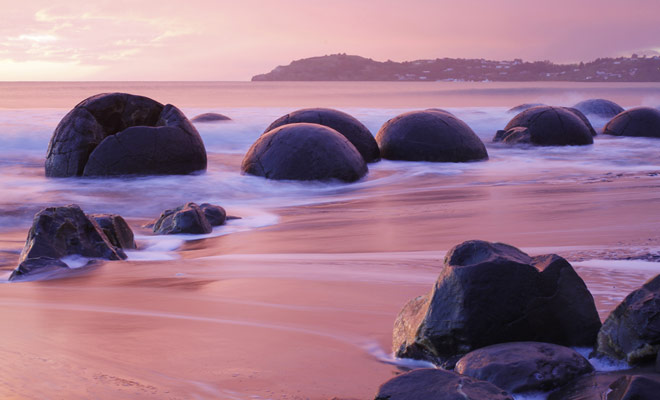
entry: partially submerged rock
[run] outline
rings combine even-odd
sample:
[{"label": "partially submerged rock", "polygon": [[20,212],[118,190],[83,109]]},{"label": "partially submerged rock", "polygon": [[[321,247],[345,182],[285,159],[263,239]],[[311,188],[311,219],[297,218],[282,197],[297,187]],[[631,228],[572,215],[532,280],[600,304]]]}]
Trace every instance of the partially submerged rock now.
[{"label": "partially submerged rock", "polygon": [[585,125],[589,130],[592,135],[593,136],[597,136],[597,133],[593,126],[589,120],[585,115],[585,114],[578,109],[577,108],[569,107],[562,107],[565,109],[571,112],[579,118]]},{"label": "partially submerged rock", "polygon": [[18,267],[13,270],[8,279],[10,281],[14,281],[21,280],[29,276],[37,275],[38,274],[42,276],[52,274],[57,274],[68,271],[69,269],[68,265],[60,260],[47,257],[38,257],[27,259],[20,263]]},{"label": "partially submerged rock", "polygon": [[295,123],[312,123],[326,126],[333,129],[338,132],[351,142],[362,156],[367,163],[374,162],[380,160],[380,150],[372,134],[362,123],[352,116],[339,110],[324,108],[309,108],[307,109],[301,109],[282,116],[268,126],[264,132],[265,133],[283,125]]},{"label": "partially submerged rock", "polygon": [[583,113],[588,115],[592,115],[603,118],[611,118],[624,111],[624,109],[619,105],[609,100],[603,99],[590,99],[579,102],[572,107],[579,110]]},{"label": "partially submerged rock", "polygon": [[514,342],[493,345],[475,350],[462,357],[456,364],[455,371],[461,374],[489,382],[511,393],[517,393],[535,391],[549,391],[562,386],[579,376],[589,373],[594,370],[588,360],[570,348],[549,343],[529,342]]},{"label": "partially submerged rock", "polygon": [[153,227],[153,232],[160,235],[185,233],[194,234],[204,234],[212,232],[212,226],[205,215],[204,211],[195,203],[190,202],[176,208],[163,211]]},{"label": "partially submerged rock", "polygon": [[508,110],[507,109],[507,113],[519,113],[526,110],[534,107],[545,106],[546,106],[546,104],[540,103],[524,103],[517,106],[513,107]]},{"label": "partially submerged rock", "polygon": [[124,249],[136,249],[137,247],[134,238],[134,234],[124,218],[116,214],[92,214],[88,217],[92,217],[103,231],[111,243],[116,247]]},{"label": "partially submerged rock", "polygon": [[[207,203],[200,204],[200,208],[203,212],[207,220],[211,226],[219,226],[224,224],[227,219],[226,211],[222,206],[214,205]],[[234,217],[235,220],[238,217]]]},{"label": "partially submerged rock", "polygon": [[437,369],[418,369],[397,376],[382,384],[374,400],[505,400],[513,400],[510,394],[491,383],[460,375],[454,372]]},{"label": "partially submerged rock", "polygon": [[82,101],[61,120],[54,132],[49,145],[45,167],[46,175],[50,177],[91,176],[104,176],[134,174],[184,174],[206,169],[207,160],[204,145],[197,131],[180,110],[172,105],[163,105],[149,98],[122,93],[98,94]]},{"label": "partially submerged rock", "polygon": [[566,260],[554,254],[532,257],[509,245],[479,241],[469,241],[456,246],[446,255],[442,271],[434,287],[429,294],[412,300],[404,306],[394,325],[393,349],[397,357],[423,359],[450,367],[461,356],[473,350],[493,344],[517,341],[532,341],[553,343],[568,346],[593,346],[601,324],[593,298],[585,284]]},{"label": "partially submerged rock", "polygon": [[199,123],[207,123],[227,121],[231,121],[231,118],[222,114],[216,113],[204,113],[196,116],[191,119],[192,122]]},{"label": "partially submerged rock", "polygon": [[548,396],[548,400],[654,400],[658,398],[658,394],[660,390],[660,374],[629,371],[616,371],[612,372],[591,374],[580,377],[563,387]]},{"label": "partially submerged rock", "polygon": [[603,133],[606,134],[620,136],[649,137],[660,138],[660,110],[655,109],[648,107],[638,107],[623,112],[617,115],[604,126]]},{"label": "partially submerged rock", "polygon": [[485,160],[489,158],[484,144],[468,125],[451,114],[443,111],[425,110],[404,113],[386,122],[380,129],[375,138],[381,149],[382,158],[393,160],[445,162],[463,162]]},{"label": "partially submerged rock", "polygon": [[654,361],[660,349],[660,274],[647,282],[640,288],[629,294],[606,319],[598,334],[596,351],[616,359],[624,360],[630,364]]},{"label": "partially submerged rock", "polygon": [[368,169],[364,159],[350,141],[333,129],[321,125],[308,123],[294,123],[281,126],[265,133],[253,144],[243,159],[241,168],[243,173],[254,175],[277,180],[326,180],[335,179],[347,182],[352,182],[361,178],[367,173]]},{"label": "partially submerged rock", "polygon": [[528,109],[516,115],[503,130],[497,131],[493,141],[511,144],[518,144],[522,143],[543,146],[584,145],[593,144],[593,135],[588,126],[579,115],[573,111],[563,107],[537,106]]}]

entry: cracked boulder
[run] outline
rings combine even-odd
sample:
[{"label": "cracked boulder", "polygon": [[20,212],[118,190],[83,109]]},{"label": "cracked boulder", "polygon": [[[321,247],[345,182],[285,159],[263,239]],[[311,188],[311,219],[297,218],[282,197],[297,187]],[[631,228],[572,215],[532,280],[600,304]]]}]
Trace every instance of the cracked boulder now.
[{"label": "cracked boulder", "polygon": [[497,400],[513,400],[512,396],[504,390],[488,382],[461,375],[451,371],[427,368],[414,370],[397,376],[381,385],[374,400]]},{"label": "cracked boulder", "polygon": [[[530,108],[516,115],[503,130],[497,131],[493,141],[509,144],[529,144],[539,146],[589,145],[593,143],[593,129],[589,129],[590,124],[585,124],[582,118],[573,111],[563,107],[539,106]],[[520,128],[525,128],[523,135]]]},{"label": "cracked boulder", "polygon": [[593,346],[601,324],[593,298],[583,281],[565,259],[554,254],[532,257],[510,245],[475,240],[465,242],[455,247],[446,255],[441,273],[430,293],[412,300],[403,307],[395,322],[393,337],[393,350],[397,357],[423,359],[451,368],[458,358],[476,349],[499,343],[529,341],[553,343],[568,346]]},{"label": "cracked boulder", "polygon": [[456,364],[455,371],[461,374],[489,382],[511,393],[519,393],[537,391],[549,391],[562,386],[580,376],[594,371],[593,367],[588,360],[571,348],[548,343],[532,342],[514,342],[494,345],[475,350],[462,357]]},{"label": "cracked boulder", "polygon": [[612,312],[605,321],[598,334],[596,352],[633,364],[654,361],[660,349],[660,274],[647,282],[640,288],[630,293]]},{"label": "cracked boulder", "polygon": [[29,231],[25,245],[19,257],[19,266],[12,274],[13,278],[39,272],[61,268],[65,266],[60,260],[64,257],[74,255],[91,258],[97,258],[111,260],[121,260],[127,258],[121,247],[113,245],[95,219],[88,216],[75,204],[61,207],[51,207],[43,209],[35,215],[32,226]]},{"label": "cracked boulder", "polygon": [[110,93],[93,96],[81,102],[62,119],[56,128],[50,141],[45,166],[46,176],[53,177],[88,176],[106,176],[136,174],[185,174],[206,169],[207,159],[204,145],[198,132],[179,109],[171,105],[163,105],[149,98],[122,93]]},{"label": "cracked boulder", "polygon": [[116,247],[124,249],[136,249],[137,247],[134,238],[134,234],[124,218],[119,215],[113,214],[90,214],[89,217],[93,218],[105,234],[111,243]]},{"label": "cracked boulder", "polygon": [[349,182],[355,181],[363,177],[368,171],[365,160],[350,141],[333,129],[322,125],[309,123],[294,123],[281,126],[265,133],[252,145],[243,159],[241,168],[243,173],[254,175],[277,180],[329,180],[333,179]]},{"label": "cracked boulder", "polygon": [[611,118],[624,111],[624,109],[619,105],[609,100],[603,99],[590,99],[579,102],[572,107],[579,110],[583,113],[587,115],[593,115],[602,118]]},{"label": "cracked boulder", "polygon": [[620,136],[649,137],[660,138],[660,110],[648,107],[638,107],[623,112],[617,115],[604,126],[603,133],[606,134]]},{"label": "cracked boulder", "polygon": [[372,134],[362,123],[352,116],[339,110],[323,108],[309,108],[295,111],[281,117],[276,120],[266,129],[264,133],[268,132],[282,125],[294,123],[312,123],[326,126],[333,129],[338,132],[351,142],[362,156],[367,163],[374,162],[380,160],[380,150]]},{"label": "cracked boulder", "polygon": [[153,226],[153,232],[160,235],[188,233],[189,234],[206,234],[212,232],[212,226],[223,224],[225,219],[221,214],[225,212],[221,207],[212,205],[205,203],[201,207],[195,203],[190,202],[176,208],[163,211]]},{"label": "cracked boulder", "polygon": [[576,108],[572,107],[561,107],[571,112],[581,120],[589,130],[592,136],[597,136],[597,133],[593,126],[589,120],[585,115],[583,112]]},{"label": "cracked boulder", "polygon": [[445,162],[463,162],[485,160],[489,158],[484,144],[468,125],[450,113],[430,110],[408,112],[395,117],[386,122],[380,129],[376,136],[383,158],[393,160]]}]

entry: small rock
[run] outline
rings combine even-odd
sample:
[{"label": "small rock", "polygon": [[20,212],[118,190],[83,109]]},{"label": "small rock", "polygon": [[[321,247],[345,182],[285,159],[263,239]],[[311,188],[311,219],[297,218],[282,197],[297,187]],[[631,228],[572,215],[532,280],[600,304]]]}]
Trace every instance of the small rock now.
[{"label": "small rock", "polygon": [[232,119],[231,118],[222,114],[216,113],[203,113],[192,118],[191,120],[192,122],[201,123],[206,123],[226,121],[230,121]]},{"label": "small rock", "polygon": [[194,234],[204,234],[212,232],[212,227],[207,218],[203,210],[195,203],[190,202],[176,208],[163,211],[153,227],[153,232],[160,235],[185,233]]},{"label": "small rock", "polygon": [[137,247],[134,238],[134,234],[124,218],[116,214],[92,214],[88,215],[95,220],[113,245],[123,249],[136,249]]}]

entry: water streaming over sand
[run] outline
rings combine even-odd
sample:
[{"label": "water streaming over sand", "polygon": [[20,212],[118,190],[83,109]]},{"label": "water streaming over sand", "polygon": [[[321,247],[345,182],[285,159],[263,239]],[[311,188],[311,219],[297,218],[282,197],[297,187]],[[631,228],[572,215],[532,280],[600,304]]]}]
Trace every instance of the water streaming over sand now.
[{"label": "water streaming over sand", "polygon": [[[633,289],[660,272],[660,140],[598,136],[592,146],[557,148],[511,148],[489,142],[512,116],[506,109],[525,101],[569,106],[587,97],[607,97],[627,107],[660,104],[660,84],[530,84],[266,83],[86,83],[44,84],[0,84],[5,95],[0,104],[0,262],[5,280],[15,263],[34,214],[45,206],[77,203],[87,212],[120,213],[136,231],[139,250],[128,252],[128,262],[98,263],[66,279],[0,285],[0,314],[7,325],[0,338],[0,357],[11,363],[0,365],[1,395],[54,399],[59,390],[70,398],[168,398],[287,399],[367,398],[397,370],[395,364],[413,368],[424,364],[390,358],[391,325],[400,307],[410,298],[428,291],[439,273],[446,250],[466,239],[506,241],[533,254],[555,252],[570,259],[593,293],[602,319]],[[314,106],[334,106],[359,118],[374,134],[386,120],[411,109],[443,107],[467,122],[486,144],[491,159],[485,162],[461,164],[383,161],[369,166],[369,175],[357,183],[321,182],[276,182],[240,174],[239,166],[244,152],[273,120],[292,109]],[[233,117],[233,122],[196,124],[210,154],[207,172],[190,176],[95,179],[45,179],[43,171],[44,156],[52,131],[67,110],[88,95],[113,90],[143,94],[180,106],[188,116],[216,111]],[[163,210],[189,201],[218,203],[240,218],[206,235],[154,236],[143,226]],[[43,384],[28,385],[21,376],[37,372]],[[607,121],[592,119],[597,130]],[[86,260],[70,259],[71,265],[78,266]]]}]

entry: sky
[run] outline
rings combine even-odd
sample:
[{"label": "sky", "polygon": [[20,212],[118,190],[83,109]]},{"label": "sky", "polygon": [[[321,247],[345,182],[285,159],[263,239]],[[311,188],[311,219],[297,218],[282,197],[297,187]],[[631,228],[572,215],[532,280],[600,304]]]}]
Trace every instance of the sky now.
[{"label": "sky", "polygon": [[660,50],[660,0],[451,0],[180,0],[176,1],[162,0],[59,0],[0,0],[3,17],[0,26],[0,81],[41,80],[139,80],[200,80],[241,81],[297,59],[336,53],[359,55],[381,61],[389,59],[396,61],[450,57],[500,60],[518,58],[530,61],[576,62],[637,53],[654,54]]}]

